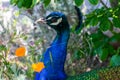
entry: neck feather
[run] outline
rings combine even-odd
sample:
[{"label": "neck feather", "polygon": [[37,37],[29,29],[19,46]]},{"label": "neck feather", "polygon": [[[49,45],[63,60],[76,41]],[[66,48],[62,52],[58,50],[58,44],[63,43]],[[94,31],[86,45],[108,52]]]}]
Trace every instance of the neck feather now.
[{"label": "neck feather", "polygon": [[67,46],[68,41],[69,39],[70,33],[70,29],[65,29],[63,30],[62,30],[58,32],[57,33],[57,34],[54,40],[51,45],[52,46],[57,45],[55,46],[59,45],[62,45]]}]

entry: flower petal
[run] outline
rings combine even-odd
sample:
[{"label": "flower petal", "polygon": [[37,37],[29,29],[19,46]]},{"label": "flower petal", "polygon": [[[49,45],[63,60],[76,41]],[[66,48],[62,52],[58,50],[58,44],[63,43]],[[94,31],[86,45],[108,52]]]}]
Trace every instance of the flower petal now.
[{"label": "flower petal", "polygon": [[15,54],[16,56],[21,57],[25,56],[26,50],[27,49],[23,46],[24,47],[20,47],[16,49]]},{"label": "flower petal", "polygon": [[40,62],[32,64],[32,67],[34,71],[38,72],[43,71],[41,70],[45,68],[45,67],[43,62]]}]

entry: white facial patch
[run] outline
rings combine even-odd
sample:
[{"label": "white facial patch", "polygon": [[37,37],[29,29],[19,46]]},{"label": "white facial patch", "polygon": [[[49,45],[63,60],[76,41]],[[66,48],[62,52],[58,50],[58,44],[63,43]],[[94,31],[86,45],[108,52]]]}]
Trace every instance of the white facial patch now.
[{"label": "white facial patch", "polygon": [[46,19],[48,20],[53,19],[51,18],[53,17],[49,17],[49,18]]},{"label": "white facial patch", "polygon": [[53,26],[57,25],[62,22],[62,18],[59,18],[56,22],[49,24],[51,25],[55,25]]}]

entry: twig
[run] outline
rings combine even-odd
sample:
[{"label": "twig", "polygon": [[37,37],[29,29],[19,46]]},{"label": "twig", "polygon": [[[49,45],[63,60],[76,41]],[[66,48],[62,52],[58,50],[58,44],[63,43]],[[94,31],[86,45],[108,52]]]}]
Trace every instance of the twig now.
[{"label": "twig", "polygon": [[101,4],[106,8],[108,9],[107,5],[101,0],[100,0]]}]

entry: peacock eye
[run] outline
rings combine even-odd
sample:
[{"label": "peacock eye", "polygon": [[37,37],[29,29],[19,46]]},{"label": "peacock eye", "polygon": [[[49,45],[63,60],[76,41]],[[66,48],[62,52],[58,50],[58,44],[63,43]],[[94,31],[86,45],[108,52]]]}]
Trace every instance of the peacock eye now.
[{"label": "peacock eye", "polygon": [[51,21],[53,22],[57,22],[57,19],[56,18],[52,18]]}]

